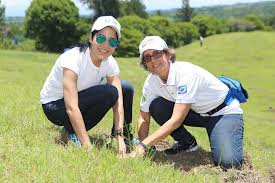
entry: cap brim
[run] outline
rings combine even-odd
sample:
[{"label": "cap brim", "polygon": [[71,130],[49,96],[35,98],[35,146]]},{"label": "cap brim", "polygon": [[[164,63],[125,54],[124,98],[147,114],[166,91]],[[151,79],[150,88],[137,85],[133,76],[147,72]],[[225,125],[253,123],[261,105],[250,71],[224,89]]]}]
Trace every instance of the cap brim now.
[{"label": "cap brim", "polygon": [[95,28],[97,29],[92,29],[91,32],[93,32],[95,30],[99,31],[100,30],[106,27],[112,27],[116,32],[119,39],[121,38],[120,32],[115,26],[109,25],[104,25],[102,26]]}]

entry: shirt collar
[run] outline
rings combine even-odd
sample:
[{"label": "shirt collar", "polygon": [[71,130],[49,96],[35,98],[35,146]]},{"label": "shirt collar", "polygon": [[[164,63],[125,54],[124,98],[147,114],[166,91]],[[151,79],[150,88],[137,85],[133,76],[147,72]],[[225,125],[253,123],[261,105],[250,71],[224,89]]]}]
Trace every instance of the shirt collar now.
[{"label": "shirt collar", "polygon": [[166,83],[164,83],[160,77],[158,77],[159,81],[161,84],[161,86],[166,85],[175,85],[176,70],[174,65],[170,60],[169,62],[170,64],[169,69],[168,78]]}]

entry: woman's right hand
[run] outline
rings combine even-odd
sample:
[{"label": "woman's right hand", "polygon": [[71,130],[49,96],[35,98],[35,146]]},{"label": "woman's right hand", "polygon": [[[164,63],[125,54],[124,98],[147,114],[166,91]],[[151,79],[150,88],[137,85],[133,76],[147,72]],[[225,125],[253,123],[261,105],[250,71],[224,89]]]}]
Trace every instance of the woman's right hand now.
[{"label": "woman's right hand", "polygon": [[92,149],[92,145],[90,141],[88,143],[82,144],[82,147],[88,151],[91,151]]},{"label": "woman's right hand", "polygon": [[118,135],[117,134],[116,138],[118,145],[118,154],[120,157],[124,157],[126,153],[126,144],[125,146],[124,138],[122,136]]}]

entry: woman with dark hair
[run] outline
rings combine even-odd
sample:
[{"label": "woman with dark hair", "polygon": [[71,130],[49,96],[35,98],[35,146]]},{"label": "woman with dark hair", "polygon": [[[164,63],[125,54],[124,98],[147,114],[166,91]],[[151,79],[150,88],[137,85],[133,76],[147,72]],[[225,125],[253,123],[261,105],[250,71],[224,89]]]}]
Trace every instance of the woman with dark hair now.
[{"label": "woman with dark hair", "polygon": [[[229,93],[229,88],[213,75],[204,69],[188,62],[179,62],[175,61],[176,56],[174,50],[170,49],[162,38],[155,36],[147,36],[140,44],[139,48],[141,64],[150,74],[145,81],[142,92],[143,94],[140,104],[140,112],[138,122],[138,132],[140,142],[130,154],[130,158],[139,155],[144,155],[150,146],[154,145],[169,135],[171,135],[177,142],[170,148],[163,151],[167,155],[173,155],[182,152],[189,152],[196,151],[198,147],[195,137],[190,134],[184,125],[205,128],[209,138],[212,154],[215,165],[220,165],[226,168],[237,167],[241,166],[243,159],[243,112],[240,107],[240,103],[234,96],[230,102],[226,100]],[[158,130],[149,135],[150,116],[161,126]]]},{"label": "woman with dark hair", "polygon": [[[119,154],[124,155],[126,151],[124,139],[124,136],[131,138],[130,125],[132,118],[132,114],[133,88],[131,84],[125,81],[120,81],[118,64],[112,55],[116,48],[121,37],[120,29],[121,29],[119,22],[111,16],[102,16],[97,19],[92,26],[91,35],[88,43],[71,49],[62,54],[57,60],[44,84],[40,94],[40,99],[45,114],[50,121],[55,124],[64,127],[69,139],[72,143],[86,147],[90,147],[91,143],[87,131],[98,124],[111,107],[113,110],[113,118],[114,122],[113,127],[112,134],[116,139],[118,143],[118,148]],[[106,77],[107,84],[101,83]]]}]

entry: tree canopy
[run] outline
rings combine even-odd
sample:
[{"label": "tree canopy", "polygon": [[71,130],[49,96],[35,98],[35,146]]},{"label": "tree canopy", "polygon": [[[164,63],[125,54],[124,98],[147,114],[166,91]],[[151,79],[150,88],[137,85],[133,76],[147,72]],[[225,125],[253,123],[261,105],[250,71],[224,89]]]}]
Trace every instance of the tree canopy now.
[{"label": "tree canopy", "polygon": [[177,19],[180,21],[190,22],[193,16],[195,15],[194,10],[194,9],[190,7],[189,0],[182,0],[182,6],[177,12]]},{"label": "tree canopy", "polygon": [[79,0],[83,3],[88,5],[88,7],[94,11],[94,15],[93,18],[95,19],[100,16],[109,15],[110,15],[116,18],[119,17],[130,15],[136,15],[143,18],[147,18],[148,16],[147,12],[145,10],[146,8],[144,4],[139,0]]},{"label": "tree canopy", "polygon": [[53,52],[62,51],[66,47],[70,46],[78,41],[80,37],[80,32],[77,28],[79,23],[79,16],[78,9],[71,0],[46,0],[33,0],[30,6],[26,12],[25,22],[26,36],[32,38],[36,40],[36,48],[40,50],[53,51]]},{"label": "tree canopy", "polygon": [[4,4],[3,6],[1,0],[0,1],[0,26],[3,26],[5,19],[5,9]]},{"label": "tree canopy", "polygon": [[120,15],[120,7],[119,0],[81,0],[82,3],[87,4],[90,9],[94,10],[94,14],[93,18],[95,19],[100,16],[109,15],[111,15],[116,18]]},{"label": "tree canopy", "polygon": [[139,0],[125,0],[127,1],[122,1],[120,2],[121,4],[120,12],[121,16],[134,15],[136,15],[143,18],[147,18],[148,16],[148,15],[145,9],[146,9],[145,5]]}]

